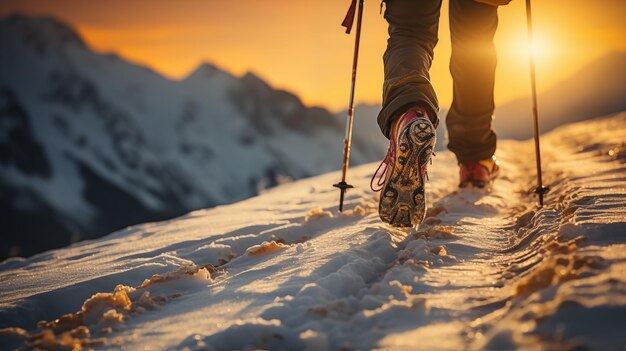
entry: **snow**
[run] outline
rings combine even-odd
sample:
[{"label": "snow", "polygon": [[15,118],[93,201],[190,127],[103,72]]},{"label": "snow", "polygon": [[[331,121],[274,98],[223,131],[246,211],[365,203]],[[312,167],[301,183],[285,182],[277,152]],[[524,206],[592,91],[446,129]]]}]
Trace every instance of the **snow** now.
[{"label": "snow", "polygon": [[369,178],[378,164],[369,164],[349,170],[349,181],[357,187],[348,192],[345,212],[337,212],[338,191],[330,185],[340,178],[337,172],[285,184],[238,203],[193,212],[173,220],[130,227],[96,240],[87,241],[24,259],[10,259],[0,263],[0,328],[0,342],[8,348],[24,344],[50,348],[65,345],[110,349],[224,350],[237,349],[398,349],[449,350],[470,349],[623,349],[626,339],[626,244],[623,236],[626,229],[626,113],[560,128],[542,138],[546,184],[552,185],[543,208],[538,208],[532,196],[535,175],[532,142],[500,141],[497,155],[502,163],[501,176],[489,190],[457,189],[457,165],[450,152],[438,152],[429,171],[427,220],[418,228],[407,230],[388,227],[377,218],[377,197],[368,189]]}]

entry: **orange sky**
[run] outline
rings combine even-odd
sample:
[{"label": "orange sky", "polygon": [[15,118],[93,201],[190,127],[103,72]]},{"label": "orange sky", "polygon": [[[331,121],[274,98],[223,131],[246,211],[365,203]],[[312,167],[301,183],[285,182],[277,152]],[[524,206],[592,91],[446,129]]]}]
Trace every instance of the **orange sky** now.
[{"label": "orange sky", "polygon": [[[340,24],[350,0],[205,0],[82,1],[4,0],[0,3],[0,15],[16,11],[54,15],[73,24],[92,47],[101,52],[115,51],[129,60],[147,65],[174,79],[181,79],[203,61],[209,61],[239,76],[250,69],[277,87],[287,89],[301,96],[305,103],[325,106],[334,110],[347,106],[354,36],[344,34]],[[574,72],[585,64],[611,51],[626,51],[626,0],[534,0],[533,9],[539,49],[537,58],[538,90],[543,90]],[[511,4],[499,9],[500,23],[496,39],[499,60],[496,87],[496,102],[500,104],[529,93],[528,66],[524,0],[513,0]],[[382,75],[382,59],[387,37],[385,19],[378,13],[379,1],[366,0],[356,96],[357,101],[380,102]],[[440,38],[430,75],[443,108],[450,104],[452,83],[448,71],[450,48],[446,1],[444,0],[440,25]]]}]

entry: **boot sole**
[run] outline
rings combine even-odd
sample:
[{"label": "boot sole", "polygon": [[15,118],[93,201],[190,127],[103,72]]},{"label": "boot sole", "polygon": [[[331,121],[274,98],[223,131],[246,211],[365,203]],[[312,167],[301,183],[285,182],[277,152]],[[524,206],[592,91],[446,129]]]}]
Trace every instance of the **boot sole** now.
[{"label": "boot sole", "polygon": [[398,138],[396,156],[390,176],[382,191],[379,206],[379,215],[382,221],[396,227],[414,227],[422,223],[425,214],[426,204],[424,184],[424,180],[420,170],[429,161],[435,141],[435,131],[432,124],[416,120],[409,124]]}]

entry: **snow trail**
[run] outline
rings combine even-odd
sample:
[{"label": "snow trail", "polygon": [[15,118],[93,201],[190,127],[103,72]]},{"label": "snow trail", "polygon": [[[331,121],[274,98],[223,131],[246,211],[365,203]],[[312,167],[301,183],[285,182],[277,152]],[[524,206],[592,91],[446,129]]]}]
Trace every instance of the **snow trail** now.
[{"label": "snow trail", "polygon": [[[19,260],[4,261],[0,266],[0,327],[22,327],[1,332],[0,339],[12,345],[60,345],[64,342],[86,347],[215,350],[242,349],[421,349],[425,350],[574,348],[621,349],[626,342],[620,331],[626,328],[626,250],[623,234],[626,230],[626,112],[616,116],[561,128],[543,138],[546,180],[552,187],[544,208],[538,209],[533,202],[534,177],[532,144],[506,141],[499,144],[498,156],[502,163],[502,175],[489,190],[457,189],[457,166],[451,153],[439,152],[429,172],[427,218],[419,228],[408,230],[392,228],[381,223],[376,212],[377,200],[367,187],[374,164],[353,169],[350,176],[357,188],[347,193],[345,213],[337,213],[337,191],[329,185],[337,179],[337,172],[281,186],[254,198],[231,205],[196,211],[175,220],[132,227],[97,240]],[[94,310],[88,302],[96,292],[111,291],[118,283],[125,286],[114,291],[128,291],[128,302]],[[62,328],[53,320],[66,313],[75,313],[65,320],[77,321],[77,309],[91,317]],[[52,320],[36,329],[37,319]]]}]

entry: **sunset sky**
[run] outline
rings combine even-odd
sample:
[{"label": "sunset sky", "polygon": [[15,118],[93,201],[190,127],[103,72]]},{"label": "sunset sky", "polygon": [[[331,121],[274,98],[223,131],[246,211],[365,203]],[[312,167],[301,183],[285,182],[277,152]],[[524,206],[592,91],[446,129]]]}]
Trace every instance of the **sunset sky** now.
[{"label": "sunset sky", "polygon": [[[321,105],[336,110],[347,106],[354,36],[344,34],[340,23],[351,0],[299,0],[167,1],[163,0],[121,1],[85,1],[3,0],[0,4],[0,15],[16,12],[53,15],[74,25],[91,47],[100,52],[116,52],[128,60],[148,66],[173,79],[181,79],[205,60],[237,75],[253,71],[274,86],[297,93],[307,104]],[[626,0],[534,0],[533,5],[537,43],[537,59],[538,89],[542,91],[604,54],[613,51],[626,51]],[[513,0],[512,4],[499,8],[500,24],[496,39],[499,60],[497,73],[496,98],[498,104],[529,94],[528,65],[524,0]],[[386,22],[379,12],[379,1],[366,1],[356,96],[358,102],[380,102],[382,77],[382,57],[387,39]],[[448,5],[444,0],[440,25],[440,38],[431,75],[442,106],[446,107],[451,101],[451,80],[448,70],[450,45],[447,15]]]}]

